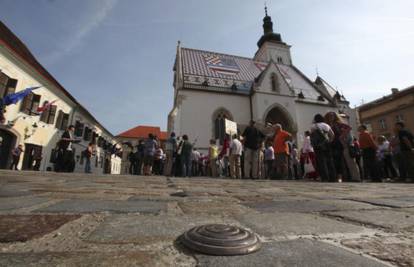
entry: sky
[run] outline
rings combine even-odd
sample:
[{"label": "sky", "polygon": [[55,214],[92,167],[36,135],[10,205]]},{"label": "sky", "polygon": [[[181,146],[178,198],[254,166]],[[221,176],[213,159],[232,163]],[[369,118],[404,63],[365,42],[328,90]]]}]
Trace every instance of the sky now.
[{"label": "sky", "polygon": [[[257,0],[58,0],[0,0],[0,18],[29,48],[42,65],[110,131],[115,135],[138,125],[154,125],[166,130],[168,114],[173,105],[173,67],[178,39],[186,47],[250,57],[257,51],[257,42],[263,32],[264,1]],[[272,18],[275,32],[281,33],[283,40],[291,46],[293,64],[313,80],[318,74],[344,94],[353,106],[376,99],[390,93],[391,88],[405,88],[414,84],[413,76],[414,64],[414,0],[267,0],[268,12]]]}]

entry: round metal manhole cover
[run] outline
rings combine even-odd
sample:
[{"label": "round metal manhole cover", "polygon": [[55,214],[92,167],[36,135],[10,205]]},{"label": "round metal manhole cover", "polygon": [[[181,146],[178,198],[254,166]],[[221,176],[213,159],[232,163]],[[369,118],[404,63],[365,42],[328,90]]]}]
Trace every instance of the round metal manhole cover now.
[{"label": "round metal manhole cover", "polygon": [[180,238],[181,242],[189,249],[205,254],[221,256],[242,255],[252,253],[260,249],[261,243],[256,234],[244,229],[235,226],[219,224],[211,224],[195,227],[184,233]]}]

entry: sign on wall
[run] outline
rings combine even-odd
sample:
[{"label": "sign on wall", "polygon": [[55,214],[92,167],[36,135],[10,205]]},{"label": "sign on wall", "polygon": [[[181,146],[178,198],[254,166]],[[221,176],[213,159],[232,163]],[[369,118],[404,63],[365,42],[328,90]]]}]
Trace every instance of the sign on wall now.
[{"label": "sign on wall", "polygon": [[225,119],[225,133],[226,133],[230,135],[237,134],[237,123],[227,119]]}]

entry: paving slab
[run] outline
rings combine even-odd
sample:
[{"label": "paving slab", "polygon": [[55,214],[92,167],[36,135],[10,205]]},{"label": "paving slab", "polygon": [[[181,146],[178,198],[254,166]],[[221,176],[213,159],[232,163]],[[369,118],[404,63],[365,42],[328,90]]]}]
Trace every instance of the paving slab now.
[{"label": "paving slab", "polygon": [[26,197],[20,197],[6,198],[2,198],[0,202],[0,210],[4,211],[30,207],[44,203],[45,203],[50,200],[50,199],[42,197],[28,196]]},{"label": "paving slab", "polygon": [[388,207],[405,208],[414,207],[414,197],[405,196],[403,197],[383,198],[362,199],[353,199],[354,201],[358,201],[368,203],[375,205]]},{"label": "paving slab", "polygon": [[17,267],[38,266],[46,267],[65,266],[75,267],[89,266],[97,266],[95,267],[106,266],[110,267],[117,266],[157,266],[157,259],[152,255],[146,252],[108,252],[104,253],[92,252],[43,252],[41,253],[0,253],[0,266],[10,266]]},{"label": "paving slab", "polygon": [[254,231],[266,237],[284,237],[300,235],[313,235],[339,233],[359,233],[366,230],[362,227],[323,217],[313,214],[281,212],[275,212],[273,213],[258,213],[256,214],[252,213],[235,216],[236,220],[249,227]]},{"label": "paving slab", "polygon": [[414,266],[414,236],[409,237],[401,235],[384,236],[378,235],[376,236],[342,240],[341,244],[352,249],[358,250],[364,253],[399,266]]},{"label": "paving slab", "polygon": [[1,188],[0,191],[0,198],[9,197],[17,197],[24,196],[33,195],[33,193],[29,191],[19,190],[5,189]]},{"label": "paving slab", "polygon": [[179,206],[185,214],[219,214],[223,215],[243,213],[247,212],[247,208],[242,205],[233,202],[229,202],[213,200],[214,201],[183,201],[178,203]]},{"label": "paving slab", "polygon": [[186,231],[196,226],[205,224],[222,223],[235,225],[239,223],[230,218],[228,218],[205,216],[193,216],[185,215],[181,216],[161,215],[157,216],[145,215],[132,215],[128,216],[122,215],[114,215],[105,219],[105,221],[93,232],[85,239],[90,242],[101,243],[111,243],[115,244],[132,243],[144,245],[145,244],[151,244],[157,242],[168,241],[172,243],[179,236]]},{"label": "paving slab", "polygon": [[40,237],[55,230],[59,228],[63,225],[73,220],[80,218],[80,215],[0,215],[0,242],[24,242],[36,238]]},{"label": "paving slab", "polygon": [[198,266],[204,266],[248,267],[254,266],[267,267],[289,267],[293,266],[310,267],[333,267],[376,267],[387,266],[379,262],[331,245],[325,243],[303,239],[299,240],[267,243],[263,245],[262,249],[255,253],[243,256],[221,257],[196,254],[195,256],[198,261]]},{"label": "paving slab", "polygon": [[167,202],[151,201],[128,201],[96,200],[92,200],[75,199],[73,200],[66,200],[50,206],[48,207],[36,210],[35,212],[52,213],[58,212],[69,213],[91,213],[100,212],[123,213],[135,213],[156,214],[167,210]]},{"label": "paving slab", "polygon": [[402,230],[409,229],[414,227],[414,215],[406,212],[387,209],[381,209],[379,210],[351,211],[347,211],[327,212],[326,214],[333,216],[344,218],[344,219],[378,227],[386,228],[394,230]]},{"label": "paving slab", "polygon": [[365,203],[355,202],[357,201],[339,200],[336,199],[332,200],[319,200],[299,199],[301,200],[293,199],[289,199],[285,200],[269,200],[263,201],[245,202],[241,204],[260,212],[313,212],[330,211],[341,210],[364,209],[368,209],[377,208],[377,207]]}]

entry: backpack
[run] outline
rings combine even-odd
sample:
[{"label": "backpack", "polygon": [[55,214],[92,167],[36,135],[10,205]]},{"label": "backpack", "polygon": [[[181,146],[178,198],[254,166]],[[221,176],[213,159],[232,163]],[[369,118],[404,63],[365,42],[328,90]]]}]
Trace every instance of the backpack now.
[{"label": "backpack", "polygon": [[317,127],[316,128],[315,130],[311,132],[310,139],[312,145],[315,150],[321,151],[325,151],[329,149],[329,139],[326,133]]}]

